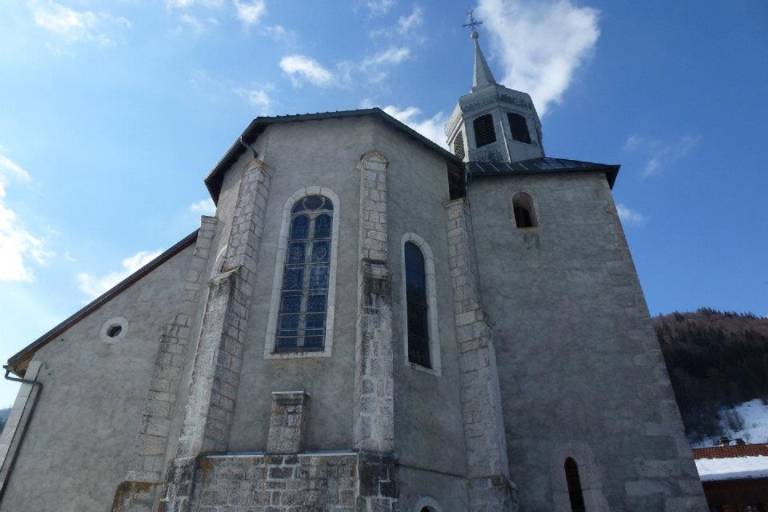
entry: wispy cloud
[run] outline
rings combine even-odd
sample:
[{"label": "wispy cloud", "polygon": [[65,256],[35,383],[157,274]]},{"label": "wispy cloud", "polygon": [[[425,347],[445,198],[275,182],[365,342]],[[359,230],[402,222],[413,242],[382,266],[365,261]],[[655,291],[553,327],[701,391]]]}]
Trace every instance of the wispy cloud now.
[{"label": "wispy cloud", "polygon": [[216,208],[214,201],[210,198],[206,198],[208,199],[203,199],[194,203],[189,206],[189,210],[190,212],[202,215],[211,215],[215,214]]},{"label": "wispy cloud", "polygon": [[270,95],[265,88],[236,88],[234,92],[247,100],[249,104],[257,109],[260,115],[266,115],[270,113],[270,108],[272,103]]},{"label": "wispy cloud", "polygon": [[384,111],[428,138],[442,147],[447,149],[443,127],[447,119],[444,114],[440,112],[431,117],[425,118],[419,108],[412,106],[401,108],[396,106],[390,105],[383,108]]},{"label": "wispy cloud", "polygon": [[187,9],[195,6],[199,6],[207,8],[219,8],[223,6],[225,0],[165,0],[165,4],[168,9]]},{"label": "wispy cloud", "polygon": [[319,86],[328,86],[332,84],[334,80],[334,74],[324,67],[318,62],[312,58],[304,55],[294,54],[282,58],[280,62],[280,67],[291,79],[295,85],[299,85],[304,81]]},{"label": "wispy cloud", "polygon": [[408,16],[400,16],[398,19],[398,31],[402,34],[407,33],[423,24],[423,12],[421,8],[415,5]]},{"label": "wispy cloud", "polygon": [[411,50],[407,47],[392,47],[380,52],[365,58],[362,63],[362,68],[368,68],[376,66],[391,64],[398,64],[409,58],[411,55]]},{"label": "wispy cloud", "polygon": [[493,43],[503,67],[502,83],[509,87],[530,93],[541,115],[545,114],[551,104],[561,102],[563,95],[572,82],[574,74],[593,52],[600,33],[598,23],[599,11],[593,8],[576,6],[569,0],[479,0],[478,14],[491,34]]},{"label": "wispy cloud", "polygon": [[637,135],[630,135],[624,145],[624,150],[638,153],[646,159],[642,172],[643,178],[661,174],[672,164],[687,156],[699,143],[701,137],[690,135],[684,135],[665,141],[659,139]]},{"label": "wispy cloud", "polygon": [[141,251],[133,255],[122,260],[119,269],[100,276],[95,276],[89,273],[81,273],[77,275],[78,288],[85,294],[91,298],[95,298],[102,294],[139,269],[160,255],[162,251]]},{"label": "wispy cloud", "polygon": [[236,9],[238,19],[242,21],[247,27],[258,23],[262,17],[266,14],[266,5],[264,0],[255,0],[248,2],[249,1],[234,0],[234,4]]},{"label": "wispy cloud", "polygon": [[106,46],[114,44],[114,37],[112,33],[117,30],[130,28],[132,24],[128,19],[102,12],[96,12],[89,10],[78,10],[56,2],[49,0],[44,2],[34,1],[29,4],[35,24],[43,29],[67,42],[89,41]]},{"label": "wispy cloud", "polygon": [[388,13],[390,9],[394,6],[396,0],[364,0],[363,4],[367,9],[370,14],[374,16],[380,16]]},{"label": "wispy cloud", "polygon": [[27,170],[4,153],[0,147],[0,281],[30,282],[34,280],[32,264],[45,265],[53,255],[46,245],[45,241],[31,232],[17,214],[6,202],[6,188],[11,180],[26,182],[30,181],[30,175]]},{"label": "wispy cloud", "polygon": [[617,203],[616,206],[617,212],[620,218],[625,225],[644,225],[648,220],[646,216],[640,212],[632,209],[621,203]]}]

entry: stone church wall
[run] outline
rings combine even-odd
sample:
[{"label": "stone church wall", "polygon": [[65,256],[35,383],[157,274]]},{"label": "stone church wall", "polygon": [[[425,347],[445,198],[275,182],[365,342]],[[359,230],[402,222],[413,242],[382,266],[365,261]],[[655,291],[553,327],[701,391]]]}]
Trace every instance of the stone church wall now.
[{"label": "stone church wall", "polygon": [[[136,441],[163,328],[176,314],[193,248],[188,247],[37,352],[33,360],[43,363],[37,378],[44,386],[2,502],[2,511],[69,512],[108,510],[117,488],[125,478],[132,457],[138,450]],[[102,333],[105,323],[117,316],[128,321],[116,342],[107,343]],[[40,475],[45,475],[45,486],[40,486]]]},{"label": "stone church wall", "polygon": [[[458,493],[463,498],[465,483],[451,475],[463,475],[466,470],[459,389],[460,385],[450,269],[448,262],[448,214],[444,205],[449,199],[448,183],[445,160],[415,145],[398,133],[387,131],[377,134],[376,147],[390,159],[388,189],[389,257],[392,280],[394,363],[395,375],[395,436],[400,466],[401,498],[406,500],[423,496],[436,496],[444,510],[450,510],[447,498],[453,501]],[[425,256],[433,259],[435,289],[427,292],[434,293],[437,310],[437,334],[438,350],[432,350],[432,360],[435,371],[430,372],[407,362],[406,331],[403,290],[403,238],[412,236],[420,243],[426,243],[429,250],[421,249]],[[415,478],[402,478],[405,473]]]},{"label": "stone church wall", "polygon": [[[359,172],[356,167],[362,153],[371,149],[371,120],[363,118],[307,122],[270,126],[259,140],[260,156],[273,173],[258,259],[259,265],[254,292],[258,299],[252,302],[243,356],[243,366],[229,448],[233,451],[266,449],[272,391],[305,391],[309,396],[303,448],[309,450],[348,449],[352,447],[353,394],[357,300],[357,256],[359,196]],[[298,191],[312,186],[325,187],[338,196],[339,201],[334,206],[334,216],[339,216],[339,232],[336,270],[335,317],[331,357],[279,358],[265,358],[268,320],[273,297],[273,282],[285,203]]]},{"label": "stone church wall", "polygon": [[[564,471],[565,457],[573,457],[578,464],[587,510],[604,511],[637,510],[702,511],[706,508],[659,347],[605,176],[597,173],[476,180],[468,191],[483,300],[494,331],[512,480],[518,485],[521,508],[529,512],[570,511]],[[523,190],[533,197],[538,228],[517,229],[512,212],[512,195]]]}]

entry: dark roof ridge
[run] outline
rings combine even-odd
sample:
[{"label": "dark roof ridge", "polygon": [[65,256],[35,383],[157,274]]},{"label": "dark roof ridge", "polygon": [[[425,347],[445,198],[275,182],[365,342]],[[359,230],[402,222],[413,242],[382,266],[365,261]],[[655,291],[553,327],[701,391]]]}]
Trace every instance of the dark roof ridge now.
[{"label": "dark roof ridge", "polygon": [[463,163],[459,158],[429,139],[395,118],[380,108],[374,108],[285,115],[277,116],[263,116],[254,118],[225,154],[214,167],[205,179],[205,183],[214,201],[217,202],[221,187],[224,173],[246,149],[245,145],[250,144],[261,134],[268,125],[281,123],[345,118],[350,117],[375,116],[414,139],[429,149],[436,152],[448,160],[458,164]]},{"label": "dark roof ridge", "polygon": [[39,349],[57,337],[84,318],[97,310],[102,306],[147,275],[197,240],[199,229],[191,233],[104,293],[44,334],[39,338],[14,355],[10,357],[7,364],[13,372],[18,375],[24,370],[19,368],[20,364],[25,362]]}]

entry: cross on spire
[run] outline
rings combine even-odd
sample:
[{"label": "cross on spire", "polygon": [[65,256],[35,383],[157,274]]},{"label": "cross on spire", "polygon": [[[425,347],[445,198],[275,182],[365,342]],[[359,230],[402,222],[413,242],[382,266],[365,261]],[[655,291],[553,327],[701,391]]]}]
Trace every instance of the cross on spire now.
[{"label": "cross on spire", "polygon": [[484,23],[478,20],[474,17],[474,9],[470,9],[467,13],[468,21],[461,26],[471,29],[471,37],[474,43],[475,59],[473,73],[473,83],[472,92],[489,85],[495,85],[496,82],[483,54],[478,41],[479,36],[476,27]]},{"label": "cross on spire", "polygon": [[477,33],[476,27],[484,23],[478,20],[474,17],[474,9],[469,9],[467,13],[468,18],[468,22],[462,25],[462,26],[470,29],[473,34]]}]

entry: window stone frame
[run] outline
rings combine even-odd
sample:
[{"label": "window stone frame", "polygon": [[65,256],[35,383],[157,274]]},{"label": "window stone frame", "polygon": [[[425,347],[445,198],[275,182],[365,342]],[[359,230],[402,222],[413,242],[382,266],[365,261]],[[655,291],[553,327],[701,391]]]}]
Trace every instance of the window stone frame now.
[{"label": "window stone frame", "polygon": [[[264,355],[265,359],[285,359],[331,357],[332,353],[335,313],[335,302],[340,214],[340,200],[338,195],[329,188],[320,186],[307,186],[296,191],[284,202],[282,220],[275,260],[275,267],[265,342]],[[329,268],[329,279],[327,300],[325,336],[323,351],[276,352],[276,336],[283,276],[285,268],[284,262],[287,250],[292,208],[299,199],[312,195],[323,195],[332,201],[334,207],[331,226],[331,254]]]},{"label": "window stone frame", "polygon": [[[442,375],[440,333],[439,329],[435,269],[433,253],[428,243],[420,236],[410,231],[402,235],[400,246],[401,276],[401,311],[402,317],[404,360],[405,366],[410,368],[437,376]],[[405,248],[406,242],[414,243],[421,251],[424,257],[427,294],[429,338],[430,360],[433,368],[428,368],[410,361],[408,357],[408,328],[407,305]]]}]

